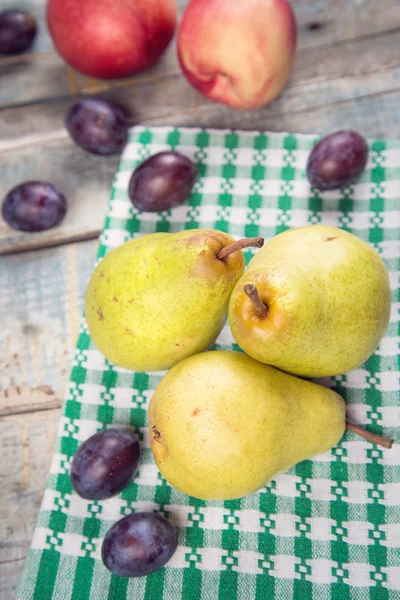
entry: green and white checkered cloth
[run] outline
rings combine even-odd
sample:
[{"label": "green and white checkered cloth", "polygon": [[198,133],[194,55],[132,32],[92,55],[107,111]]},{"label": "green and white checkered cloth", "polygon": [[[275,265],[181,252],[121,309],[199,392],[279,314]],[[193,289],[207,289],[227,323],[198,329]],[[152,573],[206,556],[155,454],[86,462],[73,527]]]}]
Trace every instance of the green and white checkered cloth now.
[{"label": "green and white checkered cloth", "polygon": [[[334,450],[299,464],[250,497],[228,502],[206,502],[185,496],[165,482],[155,466],[150,449],[146,410],[153,392],[163,374],[133,373],[110,365],[93,345],[83,319],[48,483],[18,595],[18,600],[309,600],[391,600],[400,599],[400,365],[399,356],[400,292],[400,142],[371,141],[369,164],[359,184],[323,194],[310,189],[305,173],[306,159],[317,138],[313,136],[208,130],[134,127],[116,174],[99,251],[99,257],[134,236],[160,231],[173,233],[186,228],[216,228],[237,237],[272,236],[292,227],[318,222],[344,228],[375,246],[388,265],[393,295],[393,308],[388,333],[373,357],[361,368],[330,382],[348,402],[350,419],[378,433],[394,437],[397,443],[389,450],[376,447],[348,432]],[[70,461],[80,443],[97,431],[113,425],[132,425],[144,447],[140,469],[132,484],[118,496],[103,502],[87,502],[73,493],[69,477]],[[126,514],[142,510],[162,512],[179,526],[179,548],[166,568],[145,578],[129,579],[111,576],[99,558],[102,539],[112,524]],[[148,156],[165,149],[179,150],[198,163],[199,178],[189,204],[156,215],[138,213],[128,200],[127,186],[133,168]],[[217,341],[216,348],[236,348],[227,326]],[[245,254],[248,261],[254,252],[248,249]]]}]

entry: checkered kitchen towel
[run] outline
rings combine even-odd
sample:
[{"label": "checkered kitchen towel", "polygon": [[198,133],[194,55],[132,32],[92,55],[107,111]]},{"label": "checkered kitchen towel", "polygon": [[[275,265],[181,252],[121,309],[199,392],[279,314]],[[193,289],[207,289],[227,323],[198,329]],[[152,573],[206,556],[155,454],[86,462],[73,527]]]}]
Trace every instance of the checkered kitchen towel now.
[{"label": "checkered kitchen towel", "polygon": [[[400,598],[400,412],[399,312],[400,206],[400,143],[372,141],[368,167],[359,184],[324,194],[311,190],[305,176],[306,159],[317,138],[312,136],[207,130],[139,127],[132,130],[115,179],[100,245],[99,257],[134,236],[159,231],[176,232],[186,228],[215,228],[239,237],[261,235],[268,239],[287,228],[320,222],[347,229],[373,245],[387,262],[393,293],[393,307],[389,330],[375,355],[359,370],[332,379],[333,386],[347,399],[351,420],[398,441],[391,450],[378,448],[348,432],[334,450],[299,464],[250,497],[228,502],[206,502],[186,496],[169,486],[159,474],[150,452],[146,410],[152,394],[163,374],[131,373],[109,364],[93,345],[83,320],[49,479],[17,600],[304,600],[394,600]],[[143,453],[139,472],[132,484],[118,496],[103,502],[87,502],[73,493],[69,477],[70,460],[81,442],[97,431],[115,424],[132,425],[142,441]],[[145,578],[128,579],[111,576],[99,558],[102,538],[113,523],[125,515],[141,510],[162,512],[179,525],[179,548],[166,568]],[[128,200],[127,185],[133,168],[151,154],[169,148],[183,152],[198,163],[199,178],[189,204],[157,215],[137,213]],[[227,349],[235,347],[227,327],[215,347]]]}]

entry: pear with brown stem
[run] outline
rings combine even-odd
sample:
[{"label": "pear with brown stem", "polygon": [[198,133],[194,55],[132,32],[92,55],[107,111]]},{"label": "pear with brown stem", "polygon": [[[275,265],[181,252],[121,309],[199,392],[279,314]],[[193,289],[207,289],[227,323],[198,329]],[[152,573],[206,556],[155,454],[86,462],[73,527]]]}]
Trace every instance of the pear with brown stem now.
[{"label": "pear with brown stem", "polygon": [[243,274],[245,264],[242,249],[253,246],[260,247],[264,243],[262,238],[245,239],[236,241],[228,234],[214,230],[187,230],[175,234],[157,233],[133,239],[110,253],[101,261],[94,273],[89,284],[86,297],[86,318],[90,333],[96,346],[110,361],[124,368],[139,371],[154,371],[167,369],[188,356],[203,351],[213,344],[226,321],[229,298],[236,283]]},{"label": "pear with brown stem", "polygon": [[390,448],[393,441],[368,432],[347,422],[344,400],[332,390],[288,374],[258,362],[242,353],[219,351],[213,351],[190,357],[172,368],[157,387],[150,404],[149,415],[152,451],[156,462],[163,476],[175,487],[186,494],[206,500],[225,500],[238,498],[255,492],[276,476],[301,461],[327,451],[339,442],[347,428],[372,442]]},{"label": "pear with brown stem", "polygon": [[339,375],[359,367],[371,356],[385,333],[390,317],[391,293],[387,268],[378,253],[371,246],[354,235],[334,227],[315,225],[290,230],[271,239],[251,261],[246,272],[236,285],[230,300],[229,315],[231,330],[238,345],[248,354],[257,360],[294,374],[310,378]]}]

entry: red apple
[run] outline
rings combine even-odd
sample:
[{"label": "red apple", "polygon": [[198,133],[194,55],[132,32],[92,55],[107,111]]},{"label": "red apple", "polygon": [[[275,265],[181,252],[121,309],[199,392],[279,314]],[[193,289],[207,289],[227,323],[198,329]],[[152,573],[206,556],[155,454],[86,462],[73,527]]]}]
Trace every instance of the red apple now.
[{"label": "red apple", "polygon": [[183,71],[190,83],[209,99],[242,109],[252,109],[260,107],[268,103],[280,93],[286,83],[294,61],[296,42],[296,23],[290,3],[286,0],[191,0],[185,12],[178,33],[178,55]]},{"label": "red apple", "polygon": [[47,10],[48,26],[55,45],[60,54],[71,67],[89,76],[108,79],[125,77],[153,66],[169,44],[173,36],[176,23],[176,0],[49,0]]}]

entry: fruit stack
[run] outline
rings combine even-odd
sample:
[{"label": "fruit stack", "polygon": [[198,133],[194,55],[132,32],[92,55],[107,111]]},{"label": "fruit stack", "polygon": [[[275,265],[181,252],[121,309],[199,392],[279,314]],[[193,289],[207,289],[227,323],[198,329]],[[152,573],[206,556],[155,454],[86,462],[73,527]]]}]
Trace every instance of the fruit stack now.
[{"label": "fruit stack", "polygon": [[[66,399],[66,420],[72,424],[90,419],[92,430],[85,426],[78,438],[84,442],[78,449],[76,440],[62,440],[63,452],[74,456],[70,472],[72,484],[85,506],[99,503],[108,513],[96,538],[104,539],[100,553],[106,566],[115,576],[130,577],[146,576],[166,564],[177,567],[185,533],[179,515],[184,506],[211,506],[240,507],[242,502],[258,505],[259,489],[262,497],[271,496],[263,511],[276,512],[267,482],[294,466],[297,478],[309,471],[304,460],[337,445],[346,430],[345,400],[358,401],[345,386],[338,385],[339,392],[311,380],[341,374],[360,366],[375,349],[387,327],[390,310],[390,289],[386,267],[373,247],[347,231],[326,225],[310,225],[306,214],[301,227],[279,233],[278,222],[263,247],[259,233],[268,232],[275,213],[266,209],[256,228],[235,218],[221,221],[221,209],[233,216],[242,209],[239,199],[216,209],[212,223],[199,218],[215,201],[208,190],[209,178],[195,177],[193,146],[206,136],[210,145],[221,142],[220,132],[179,131],[179,154],[153,154],[152,145],[167,149],[171,131],[136,128],[128,153],[138,161],[128,177],[117,178],[107,219],[108,229],[103,233],[100,260],[88,286],[86,302],[86,330],[81,333],[77,363],[71,376],[77,391]],[[293,143],[294,136],[243,134],[246,145]],[[195,184],[190,204],[181,204],[168,213],[143,213],[136,207],[159,210],[161,198],[168,197],[171,207],[182,201]],[[322,161],[317,171],[322,173],[327,140],[310,154],[309,166]],[[347,428],[361,433],[370,440],[390,446],[390,442],[347,422]],[[56,486],[72,496],[68,472],[59,475]],[[185,188],[172,199],[171,189],[179,171]],[[321,200],[321,194],[308,195],[307,201],[312,212]],[[239,134],[226,134],[226,144],[239,146]],[[138,433],[146,433],[142,456],[136,437]],[[313,139],[298,137],[299,143],[312,149]],[[158,475],[149,451],[150,447],[162,476]],[[128,498],[130,509],[120,512]],[[132,233],[141,234],[123,244]],[[199,191],[203,202],[197,210]],[[161,505],[169,518],[159,514]],[[262,193],[269,194],[266,181]]]}]

